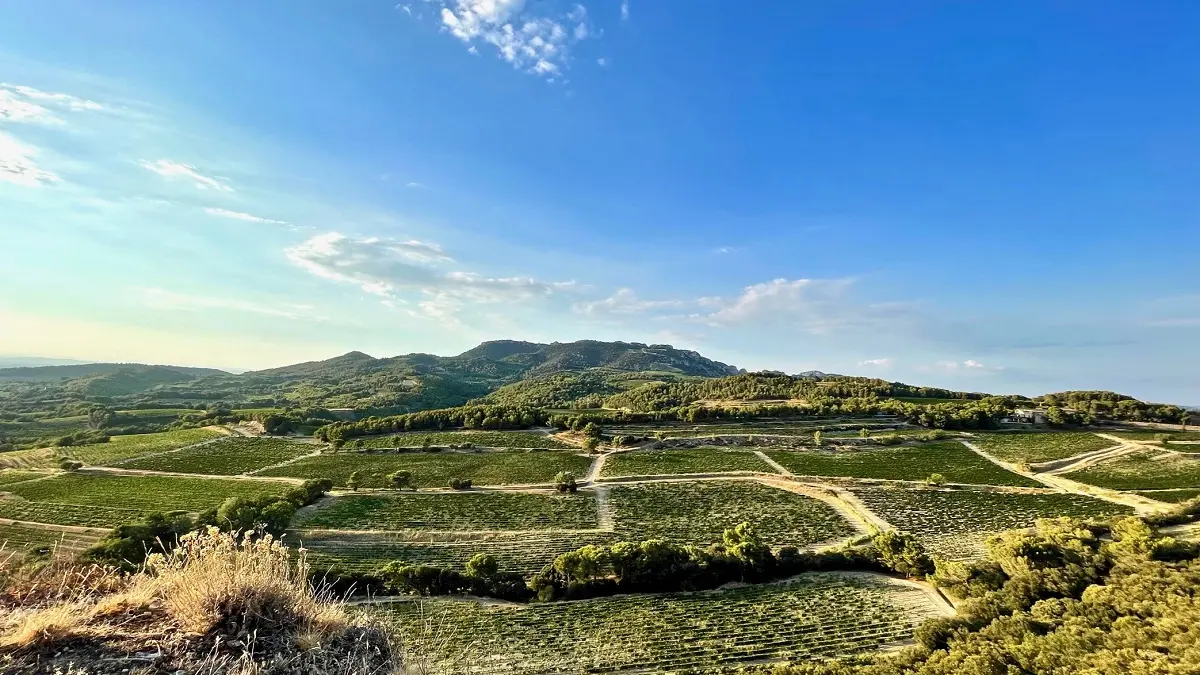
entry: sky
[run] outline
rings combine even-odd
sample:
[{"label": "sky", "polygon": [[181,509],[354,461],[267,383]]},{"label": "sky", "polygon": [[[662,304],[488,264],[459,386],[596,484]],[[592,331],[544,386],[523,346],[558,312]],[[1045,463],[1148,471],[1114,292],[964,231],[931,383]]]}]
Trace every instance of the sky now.
[{"label": "sky", "polygon": [[527,0],[274,0],[42,1],[0,4],[0,355],[244,368],[270,367],[360,350],[379,357],[420,351],[450,356],[488,339],[566,341],[585,338],[673,344],[743,368],[835,372],[977,391],[1034,394],[1067,389],[1114,389],[1148,400],[1200,404],[1200,3],[875,1]]}]

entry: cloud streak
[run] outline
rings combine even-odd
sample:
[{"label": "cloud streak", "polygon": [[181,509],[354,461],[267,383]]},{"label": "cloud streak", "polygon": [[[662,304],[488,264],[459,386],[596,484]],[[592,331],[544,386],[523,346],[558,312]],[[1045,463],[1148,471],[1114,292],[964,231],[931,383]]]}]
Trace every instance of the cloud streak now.
[{"label": "cloud streak", "polygon": [[153,160],[141,160],[140,165],[144,168],[168,179],[182,178],[191,180],[198,189],[210,189],[222,192],[234,192],[233,188],[215,177],[204,175],[194,166],[165,159]]},{"label": "cloud streak", "polygon": [[266,218],[257,216],[247,213],[212,207],[206,207],[204,210],[207,214],[219,217],[247,222],[288,226],[293,224],[287,221]]},{"label": "cloud streak", "polygon": [[435,244],[411,240],[407,241],[374,237],[358,239],[332,232],[315,236],[284,251],[288,260],[316,277],[358,286],[364,292],[382,297],[391,302],[407,302],[398,295],[405,292],[417,292],[423,297],[417,305],[426,316],[445,319],[454,314],[466,304],[517,301],[549,296],[575,286],[572,282],[546,282],[528,277],[491,277],[468,271],[444,271],[441,266],[455,261]]},{"label": "cloud streak", "polygon": [[22,143],[8,134],[0,133],[0,182],[5,182],[25,187],[39,187],[59,182],[60,178],[53,172],[43,169],[35,162],[34,158],[38,153],[37,149]]},{"label": "cloud streak", "polygon": [[179,293],[160,288],[148,287],[139,287],[132,289],[139,294],[145,306],[155,310],[196,312],[201,311],[227,311],[260,315],[295,320],[325,320],[325,317],[314,315],[314,307],[309,305],[285,303],[271,304],[258,303],[240,298],[203,296]]}]

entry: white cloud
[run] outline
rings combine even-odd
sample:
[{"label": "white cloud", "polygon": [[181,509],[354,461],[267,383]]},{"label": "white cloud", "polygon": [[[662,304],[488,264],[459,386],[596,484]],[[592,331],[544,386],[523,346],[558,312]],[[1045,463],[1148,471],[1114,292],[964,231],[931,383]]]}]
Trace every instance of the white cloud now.
[{"label": "white cloud", "polygon": [[211,297],[178,293],[159,288],[145,287],[133,288],[140,295],[145,305],[151,309],[173,311],[202,311],[213,310],[255,314],[288,319],[325,320],[325,317],[314,315],[314,307],[309,305],[285,303],[271,304],[256,303],[242,298],[232,297]]},{"label": "white cloud", "polygon": [[728,246],[721,246],[713,250],[714,253],[719,254],[727,254],[740,250],[736,247]]},{"label": "white cloud", "polygon": [[192,180],[197,188],[204,189],[212,189],[223,192],[234,192],[232,188],[217,178],[204,175],[193,166],[164,159],[160,159],[155,161],[143,160],[139,163],[145,168],[167,178],[176,178],[180,177]]},{"label": "white cloud", "polygon": [[620,7],[620,15],[622,20],[627,21],[630,17],[630,5],[629,0],[622,0]]},{"label": "white cloud", "polygon": [[607,65],[608,61],[605,57],[601,57],[596,60],[598,65],[602,67]]},{"label": "white cloud", "polygon": [[203,210],[209,214],[214,216],[256,223],[283,225],[291,225],[291,223],[281,220],[260,217],[247,213],[233,211],[221,208],[207,207]]},{"label": "white cloud", "polygon": [[413,181],[406,184],[406,187],[412,189],[428,189],[428,187],[422,183]]},{"label": "white cloud", "polygon": [[576,3],[566,14],[538,15],[545,10],[545,5],[539,4],[529,8],[524,0],[431,0],[441,5],[440,17],[443,28],[451,34],[468,45],[470,53],[477,53],[476,42],[494,46],[500,57],[518,69],[553,79],[568,65],[570,46],[593,35],[586,8]]},{"label": "white cloud", "polygon": [[92,111],[101,110],[102,106],[92,101],[61,93],[45,92],[28,86],[0,83],[0,121],[28,123],[63,124],[64,120],[53,112],[51,108],[69,111]]},{"label": "white cloud", "polygon": [[454,261],[434,243],[376,238],[355,239],[335,232],[315,236],[285,251],[285,255],[292,263],[321,278],[356,285],[365,292],[393,299],[400,292],[419,292],[425,297],[418,305],[426,315],[442,319],[454,313],[465,303],[484,303],[514,301],[548,296],[573,287],[573,282],[545,282],[527,277],[490,277],[467,271],[444,271],[438,266]]},{"label": "white cloud", "polygon": [[861,361],[860,360],[859,365],[873,367],[888,368],[895,364],[895,360],[891,358],[879,358]]},{"label": "white cloud", "polygon": [[936,367],[945,371],[965,373],[991,373],[1005,370],[1005,366],[990,366],[973,359],[968,359],[963,361],[945,360],[936,363]]},{"label": "white cloud", "polygon": [[51,172],[40,168],[34,160],[38,152],[36,148],[26,145],[9,135],[0,132],[0,182],[7,182],[26,187],[35,187],[55,183],[60,180],[58,176]]},{"label": "white cloud", "polygon": [[601,314],[635,314],[664,309],[680,310],[685,308],[690,304],[686,301],[678,300],[662,300],[656,301],[639,299],[634,291],[628,288],[620,288],[611,296],[602,300],[579,303],[574,306],[575,311],[590,315]]}]

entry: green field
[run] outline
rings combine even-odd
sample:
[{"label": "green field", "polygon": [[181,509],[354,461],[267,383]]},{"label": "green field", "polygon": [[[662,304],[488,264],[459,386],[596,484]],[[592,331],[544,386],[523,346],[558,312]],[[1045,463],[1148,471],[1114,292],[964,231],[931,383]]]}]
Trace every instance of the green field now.
[{"label": "green field", "polygon": [[235,475],[245,473],[316,452],[320,446],[309,443],[300,443],[282,439],[229,437],[195,449],[156,455],[128,461],[121,463],[122,468],[169,472],[217,475]]},{"label": "green field", "polygon": [[13,469],[0,471],[0,487],[37,478],[42,478],[52,474],[47,472],[29,471]]},{"label": "green field", "polygon": [[432,538],[390,536],[384,533],[364,532],[360,533],[307,531],[290,533],[287,540],[304,544],[314,569],[322,570],[331,568],[368,573],[391,561],[463,569],[467,561],[477,553],[493,554],[503,570],[519,572],[527,576],[534,575],[559,555],[589,544],[603,545],[615,543],[618,539],[611,533],[502,532],[471,536],[465,533]]},{"label": "green field", "polygon": [[437,672],[639,672],[693,672],[732,668],[744,663],[790,659],[813,659],[870,650],[911,637],[915,625],[937,611],[921,589],[874,577],[813,573],[783,583],[752,586],[711,592],[627,596],[581,601],[510,606],[484,605],[468,601],[440,600],[404,602],[368,610],[396,624],[409,639],[410,650],[427,656]]},{"label": "green field", "polygon": [[362,441],[361,447],[379,449],[404,448],[419,448],[426,445],[444,447],[455,445],[467,445],[484,448],[557,449],[570,449],[576,447],[545,434],[526,431],[454,431],[452,432],[410,432],[385,436],[370,436],[352,440],[347,444],[352,447],[358,447],[358,441]]},{"label": "green field", "polygon": [[971,442],[989,454],[1006,461],[1036,463],[1057,460],[1097,450],[1114,447],[1118,444],[1089,432],[1058,432],[1036,433],[1007,432],[1005,433],[977,433]]},{"label": "green field", "polygon": [[1193,488],[1189,489],[1161,490],[1149,490],[1137,491],[1137,494],[1160,501],[1171,503],[1180,503],[1200,496],[1200,488]]},{"label": "green field", "polygon": [[103,528],[110,528],[144,519],[148,512],[136,509],[127,508],[28,501],[17,499],[5,498],[0,500],[0,517],[23,522],[42,523]]},{"label": "green field", "polygon": [[931,552],[945,558],[957,560],[977,559],[983,557],[985,540],[989,535],[1006,530],[1032,526],[1038,518],[1069,516],[1085,518],[1102,518],[1114,515],[1132,513],[1132,509],[1085,496],[1065,494],[1023,494],[966,490],[958,491],[874,487],[852,489],[853,493],[872,511],[897,528],[917,535]]},{"label": "green field", "polygon": [[101,538],[97,535],[58,532],[24,525],[0,524],[0,560],[14,554],[21,556],[30,555],[47,555],[54,552],[76,552],[91,546]]},{"label": "green field", "polygon": [[641,540],[659,538],[686,544],[706,545],[720,541],[724,530],[746,521],[753,524],[764,541],[772,545],[808,546],[847,537],[857,531],[835,510],[820,500],[750,481],[705,481],[612,486],[608,498],[613,510],[617,535],[624,540]]},{"label": "green field", "polygon": [[683,450],[642,450],[612,454],[606,460],[601,473],[603,477],[642,476],[675,474],[731,472],[736,471],[778,473],[775,469],[752,452],[744,450],[727,450],[715,448],[700,448]]},{"label": "green field", "polygon": [[221,432],[203,428],[196,428],[156,433],[114,436],[106,443],[56,449],[62,455],[80,461],[87,465],[107,465],[120,463],[124,460],[146,454],[173,450],[223,436]]},{"label": "green field", "polygon": [[349,495],[336,498],[329,504],[303,515],[297,519],[297,525],[303,527],[360,530],[406,530],[410,529],[484,531],[541,530],[555,529],[578,530],[593,530],[597,528],[598,517],[595,496],[589,493],[567,494],[534,494],[503,492],[389,494],[382,493]]},{"label": "green field", "polygon": [[1162,488],[1200,488],[1200,455],[1171,455],[1161,458],[1162,450],[1149,450],[1128,455],[1078,471],[1066,474],[1067,478],[1102,487],[1120,490],[1142,490]]},{"label": "green field", "polygon": [[1041,486],[1036,482],[1006,470],[976,454],[958,442],[940,442],[915,445],[845,451],[768,451],[768,456],[795,474],[803,476],[826,476],[921,481],[935,473],[941,473],[948,482],[1018,486]]},{"label": "green field", "polygon": [[345,486],[351,473],[358,472],[361,487],[390,487],[388,475],[398,470],[410,471],[417,487],[446,487],[451,478],[471,479],[475,485],[538,484],[551,482],[559,471],[569,471],[580,477],[587,473],[592,459],[571,452],[553,451],[465,451],[377,453],[343,452],[306,458],[285,466],[263,471],[260,475],[305,478],[330,478],[337,486]]},{"label": "green field", "polygon": [[218,479],[144,475],[109,475],[70,473],[49,479],[10,486],[9,491],[29,501],[92,507],[118,508],[139,511],[170,511],[174,510],[199,511],[219,505],[226,497],[237,496],[252,498],[270,494],[282,494],[292,486],[284,483],[250,480]]}]

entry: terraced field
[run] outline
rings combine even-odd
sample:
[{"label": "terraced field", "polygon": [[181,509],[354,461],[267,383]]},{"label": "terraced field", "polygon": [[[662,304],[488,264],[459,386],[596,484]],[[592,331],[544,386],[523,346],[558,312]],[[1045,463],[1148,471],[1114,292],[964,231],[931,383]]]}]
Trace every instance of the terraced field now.
[{"label": "terraced field", "polygon": [[157,471],[217,475],[235,475],[249,472],[316,452],[319,446],[309,443],[302,443],[281,439],[230,437],[197,448],[129,460],[121,463],[121,468]]},{"label": "terraced field", "polygon": [[471,445],[475,447],[538,449],[570,449],[574,446],[542,433],[526,431],[454,431],[450,432],[412,432],[383,436],[372,436],[352,440],[349,445],[357,447],[358,441],[362,441],[361,447],[379,449],[406,448],[420,448],[427,444],[431,446]]},{"label": "terraced field", "polygon": [[[263,481],[143,475],[112,475],[69,473],[45,480],[11,485],[8,491],[30,502],[104,509],[115,508],[137,512],[168,511],[177,510],[198,511],[217,506],[227,497],[234,496],[253,498],[270,494],[282,494],[292,487],[288,484]],[[14,517],[5,515],[0,507],[0,517]],[[62,522],[57,519],[42,522]],[[89,524],[72,522],[67,524]]]},{"label": "terraced field", "polygon": [[1118,490],[1143,490],[1159,488],[1200,488],[1200,456],[1174,454],[1166,455],[1161,451],[1149,450],[1132,454],[1078,471],[1066,474],[1067,478],[1085,483]]},{"label": "terraced field", "polygon": [[100,540],[98,535],[58,532],[42,528],[10,524],[0,524],[0,560],[14,554],[19,556],[34,555],[45,555],[60,551],[80,551]]},{"label": "terraced field", "polygon": [[972,441],[979,448],[1000,459],[1011,462],[1021,462],[1036,463],[1062,459],[1084,453],[1116,446],[1115,442],[1088,432],[1068,432],[1022,433],[1011,432],[1009,433],[977,433]]},{"label": "terraced field", "polygon": [[1139,430],[1109,431],[1105,430],[1104,433],[1120,438],[1137,441],[1148,442],[1155,442],[1163,440],[1176,441],[1200,441],[1200,431],[1158,430]]},{"label": "terraced field", "polygon": [[1160,501],[1171,503],[1178,503],[1192,499],[1200,496],[1200,488],[1194,488],[1192,489],[1160,490],[1155,490],[1137,491],[1136,494]]},{"label": "terraced field", "polygon": [[109,465],[130,458],[151,453],[173,450],[223,436],[221,432],[203,428],[171,431],[159,433],[113,436],[108,443],[89,445],[57,449],[61,455],[80,461],[87,465]]},{"label": "terraced field", "polygon": [[868,650],[909,638],[917,622],[938,612],[922,590],[874,577],[810,573],[787,582],[700,593],[626,596],[575,602],[504,606],[440,600],[399,603],[369,610],[394,623],[411,639],[414,650],[432,656],[436,668],[449,672],[464,669],[486,673],[565,672],[694,672],[763,661],[828,657]]},{"label": "terraced field", "polygon": [[51,474],[44,472],[9,469],[0,471],[0,487],[37,478],[42,478]]},{"label": "terraced field", "polygon": [[612,544],[619,540],[614,534],[599,532],[578,534],[566,533],[494,533],[472,536],[465,533],[436,537],[412,537],[392,536],[382,533],[327,533],[309,531],[290,533],[287,538],[293,543],[300,542],[307,548],[310,561],[317,570],[332,568],[369,574],[390,561],[399,560],[411,564],[423,564],[463,569],[467,561],[476,553],[488,553],[495,556],[502,569],[532,576],[561,554],[589,544]]},{"label": "terraced field", "polygon": [[0,517],[25,522],[105,528],[110,528],[140,520],[148,513],[142,510],[105,506],[67,504],[50,502],[37,502],[3,497],[0,501]]},{"label": "terraced field", "polygon": [[606,459],[601,475],[605,477],[638,476],[676,474],[726,472],[744,471],[749,472],[777,473],[776,470],[751,451],[743,450],[728,450],[716,448],[699,448],[683,450],[642,450],[613,454]]},{"label": "terraced field", "polygon": [[1004,469],[971,451],[958,442],[947,441],[908,446],[835,451],[768,451],[767,455],[796,475],[846,477],[916,481],[923,481],[932,474],[941,473],[949,483],[964,483],[1037,487],[1039,483]]},{"label": "terraced field", "polygon": [[338,486],[345,486],[352,473],[358,472],[360,487],[390,487],[388,475],[399,470],[411,471],[416,487],[446,487],[451,478],[471,479],[475,485],[538,484],[551,483],[558,472],[569,471],[581,477],[589,470],[591,459],[573,452],[557,451],[459,451],[380,453],[343,452],[306,458],[285,466],[263,471],[259,475],[304,478],[329,478]]},{"label": "terraced field", "polygon": [[1038,518],[1069,516],[1084,518],[1102,518],[1114,515],[1132,513],[1132,509],[1085,496],[1066,494],[1021,494],[963,490],[959,491],[879,487],[851,489],[853,493],[872,511],[897,528],[917,535],[931,552],[951,560],[968,560],[983,557],[986,537],[1001,531],[1032,526]]},{"label": "terraced field", "polygon": [[857,532],[837,511],[822,501],[750,481],[706,481],[657,483],[612,486],[608,498],[613,510],[617,535],[624,540],[664,539],[681,543],[704,545],[720,541],[723,531],[742,522],[751,522],[765,542],[774,545],[808,546],[844,538]]},{"label": "terraced field", "polygon": [[490,492],[391,494],[384,493],[349,495],[336,498],[328,505],[301,515],[296,524],[301,527],[359,530],[452,530],[475,531],[536,530],[564,529],[569,530],[593,530],[597,528],[598,518],[595,495],[584,492],[573,494],[541,494]]}]

